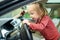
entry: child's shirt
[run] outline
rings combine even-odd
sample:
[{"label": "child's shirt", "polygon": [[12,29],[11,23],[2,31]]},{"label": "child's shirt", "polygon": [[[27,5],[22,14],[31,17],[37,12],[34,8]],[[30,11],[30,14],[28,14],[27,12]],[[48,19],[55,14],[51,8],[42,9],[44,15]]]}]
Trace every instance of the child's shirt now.
[{"label": "child's shirt", "polygon": [[59,36],[58,30],[57,29],[54,25],[52,21],[49,16],[45,16],[40,20],[38,20],[37,24],[33,23],[32,23],[28,26],[33,30],[39,31],[43,36],[45,39],[52,39],[60,37]]}]

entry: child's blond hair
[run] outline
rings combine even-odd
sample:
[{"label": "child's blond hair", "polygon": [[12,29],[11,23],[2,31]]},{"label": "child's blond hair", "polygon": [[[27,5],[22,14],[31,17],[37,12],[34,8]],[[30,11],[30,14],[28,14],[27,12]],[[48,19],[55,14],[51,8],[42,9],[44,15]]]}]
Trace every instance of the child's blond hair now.
[{"label": "child's blond hair", "polygon": [[39,2],[35,2],[31,4],[38,4],[40,8],[43,12],[44,13],[40,16],[44,17],[42,16],[48,15],[48,13],[44,5],[42,5],[44,4]]}]

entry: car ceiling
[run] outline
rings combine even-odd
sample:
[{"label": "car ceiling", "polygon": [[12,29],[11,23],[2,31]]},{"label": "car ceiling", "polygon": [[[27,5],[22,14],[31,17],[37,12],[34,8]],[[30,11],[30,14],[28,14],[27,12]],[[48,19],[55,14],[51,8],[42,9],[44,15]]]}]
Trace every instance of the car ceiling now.
[{"label": "car ceiling", "polygon": [[[0,0],[0,16],[1,16],[7,13],[6,13],[23,6],[36,1],[39,1],[45,3],[45,5],[47,8],[59,8],[60,7],[60,2],[55,3],[55,2],[52,2],[53,3],[49,2],[49,0]],[[48,2],[47,2],[48,1]]]}]

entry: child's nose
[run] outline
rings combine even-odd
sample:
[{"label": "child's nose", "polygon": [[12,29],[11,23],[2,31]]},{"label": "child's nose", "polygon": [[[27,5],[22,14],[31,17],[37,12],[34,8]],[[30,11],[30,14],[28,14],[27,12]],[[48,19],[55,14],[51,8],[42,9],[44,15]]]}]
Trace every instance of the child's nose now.
[{"label": "child's nose", "polygon": [[30,17],[32,17],[31,14]]},{"label": "child's nose", "polygon": [[30,16],[31,18],[31,15]]}]

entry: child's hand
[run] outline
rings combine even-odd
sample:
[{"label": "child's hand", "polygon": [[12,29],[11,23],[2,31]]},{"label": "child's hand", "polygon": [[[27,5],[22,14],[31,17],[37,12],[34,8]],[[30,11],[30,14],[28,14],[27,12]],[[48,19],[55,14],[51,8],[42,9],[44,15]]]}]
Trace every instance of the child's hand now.
[{"label": "child's hand", "polygon": [[27,23],[25,24],[30,25],[30,21],[28,20],[23,20],[23,23]]}]

